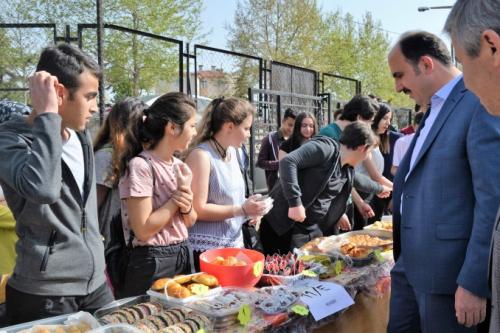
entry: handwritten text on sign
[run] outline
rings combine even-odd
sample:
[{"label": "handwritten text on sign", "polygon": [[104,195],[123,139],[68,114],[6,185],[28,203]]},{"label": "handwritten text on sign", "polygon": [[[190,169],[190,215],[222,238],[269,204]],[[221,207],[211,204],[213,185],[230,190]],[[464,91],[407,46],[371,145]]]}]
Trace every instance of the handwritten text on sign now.
[{"label": "handwritten text on sign", "polygon": [[329,282],[320,282],[313,280],[308,280],[307,284],[308,288],[304,291],[301,297],[301,301],[308,305],[310,311],[316,321],[320,320],[326,317],[352,305],[355,302],[341,285]]}]

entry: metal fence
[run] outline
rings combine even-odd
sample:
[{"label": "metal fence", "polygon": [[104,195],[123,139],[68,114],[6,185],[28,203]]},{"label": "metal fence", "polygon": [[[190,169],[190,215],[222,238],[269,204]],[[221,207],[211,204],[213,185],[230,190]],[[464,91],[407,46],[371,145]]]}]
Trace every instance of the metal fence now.
[{"label": "metal fence", "polygon": [[328,73],[322,73],[320,82],[321,88],[321,93],[330,93],[333,99],[337,101],[346,101],[356,94],[361,94],[361,82],[358,80],[352,78],[334,74]]},{"label": "metal fence", "polygon": [[61,39],[57,35],[55,24],[33,24],[29,23],[19,24],[11,24],[5,23],[0,25],[0,49],[2,54],[0,58],[0,99],[9,99],[28,104],[29,100],[27,84],[27,78],[34,73],[37,61],[42,48]]},{"label": "metal fence", "polygon": [[[207,105],[213,98],[223,95],[247,98],[256,106],[258,112],[252,130],[250,142],[251,173],[256,191],[265,191],[264,171],[254,167],[256,155],[260,149],[260,141],[264,135],[279,128],[282,112],[289,107],[297,111],[312,111],[316,116],[320,127],[333,121],[332,110],[341,106],[344,100],[361,91],[361,82],[355,79],[326,73],[320,73],[313,70],[275,61],[268,61],[256,56],[195,44],[192,53],[189,45],[180,40],[111,24],[102,24],[100,30],[98,24],[78,24],[76,36],[72,36],[70,26],[66,24],[64,36],[57,36],[56,24],[0,24],[0,45],[7,56],[0,59],[0,98],[7,98],[25,103],[29,103],[26,85],[28,76],[32,74],[42,48],[49,44],[61,41],[74,43],[101,62],[104,72],[104,80],[100,82],[99,113],[90,123],[91,131],[95,133],[104,119],[105,101],[110,103],[125,96],[135,96],[146,100],[169,91],[182,91],[194,96],[199,104]],[[5,45],[15,45],[12,49],[5,48]],[[100,31],[103,35],[99,41]]]},{"label": "metal fence", "polygon": [[263,59],[258,57],[227,50],[210,47],[196,44],[194,47],[194,70],[195,92],[196,97],[201,96],[212,99],[221,96],[234,96],[246,99],[248,88],[256,88],[261,89],[263,86]]},{"label": "metal fence", "polygon": [[253,181],[254,192],[258,193],[267,191],[264,172],[262,169],[255,167],[256,158],[260,150],[260,145],[263,138],[272,131],[276,131],[280,127],[282,116],[285,110],[290,107],[298,111],[308,111],[314,114],[318,120],[323,119],[325,114],[329,114],[331,105],[329,93],[321,96],[307,95],[292,93],[288,92],[248,88],[248,100],[256,107],[257,113],[251,131],[251,135],[249,144],[250,166],[250,174]]}]

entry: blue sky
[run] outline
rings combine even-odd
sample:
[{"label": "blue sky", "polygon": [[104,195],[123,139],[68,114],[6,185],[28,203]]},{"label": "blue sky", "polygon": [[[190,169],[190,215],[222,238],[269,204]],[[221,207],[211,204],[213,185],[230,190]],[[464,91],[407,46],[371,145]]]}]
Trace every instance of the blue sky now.
[{"label": "blue sky", "polygon": [[[371,12],[374,19],[380,21],[384,30],[388,31],[388,35],[392,42],[398,39],[398,35],[406,31],[419,29],[426,30],[436,34],[449,42],[447,36],[441,33],[444,23],[449,12],[449,9],[436,9],[424,12],[418,12],[417,8],[421,6],[440,6],[453,5],[454,0],[318,0],[319,5],[321,6],[324,12],[333,11],[339,9],[344,13],[350,13],[357,21],[361,21],[363,14],[368,11]],[[203,31],[208,33],[206,45],[221,48],[227,48],[226,38],[227,32],[224,26],[233,23],[234,14],[238,0],[204,0],[204,9],[202,13]]]}]

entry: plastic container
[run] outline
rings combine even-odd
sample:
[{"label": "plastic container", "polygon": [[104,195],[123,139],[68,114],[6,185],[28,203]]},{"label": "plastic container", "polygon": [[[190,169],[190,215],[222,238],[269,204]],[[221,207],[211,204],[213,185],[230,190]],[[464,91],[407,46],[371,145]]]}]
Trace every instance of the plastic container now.
[{"label": "plastic container", "polygon": [[212,317],[215,331],[228,332],[228,328],[238,324],[237,315],[241,307],[246,304],[253,308],[253,304],[258,300],[258,295],[244,288],[222,288],[221,292],[216,295],[204,298],[188,304],[187,303],[186,307]]},{"label": "plastic container", "polygon": [[296,302],[301,294],[301,292],[295,291],[291,288],[284,286],[275,286],[271,287],[265,287],[257,290],[256,293],[258,296],[258,300],[255,301],[254,306],[262,311],[266,314],[270,315],[271,314],[286,313],[291,306]]},{"label": "plastic container", "polygon": [[[100,309],[95,312],[95,317],[102,321],[103,317],[117,310],[124,309],[131,306],[142,303],[153,301],[160,302],[167,310],[172,307],[176,307],[176,304],[172,304],[168,302],[163,298],[157,298],[153,296],[147,295],[143,295],[141,296],[128,298],[116,301],[115,301]],[[125,326],[129,330],[131,325],[126,323],[112,324],[106,323],[111,333],[118,332],[122,332],[116,329]],[[206,332],[210,332],[212,328],[212,323],[213,319],[210,313],[200,313],[208,318],[209,324],[205,325],[203,328]],[[189,316],[198,313],[188,308],[182,307],[189,312]],[[138,329],[134,327],[135,330],[139,330]],[[137,331],[132,331],[134,333]],[[107,331],[104,332],[108,333]]]},{"label": "plastic container", "polygon": [[133,326],[125,324],[109,324],[111,325],[106,325],[96,329],[89,332],[87,333],[142,333],[142,331],[138,329]]},{"label": "plastic container", "polygon": [[318,277],[310,277],[301,273],[299,274],[286,276],[282,275],[264,274],[262,276],[259,282],[259,286],[269,286],[288,285],[292,285],[298,282],[299,281],[306,279],[318,279]]},{"label": "plastic container", "polygon": [[175,304],[180,305],[185,305],[201,299],[203,298],[212,296],[218,294],[222,289],[219,287],[208,290],[208,292],[202,295],[196,295],[185,298],[181,298],[171,297],[164,293],[158,292],[151,290],[147,290],[147,295],[159,300],[169,303],[173,305]]},{"label": "plastic container", "polygon": [[40,326],[45,326],[48,328],[55,328],[54,325],[77,325],[80,323],[84,323],[89,326],[89,333],[91,329],[95,329],[100,327],[100,325],[94,317],[90,313],[84,312],[77,312],[79,313],[68,314],[52,317],[30,322],[7,327],[1,328],[0,333],[27,333],[38,332],[42,327]]},{"label": "plastic container", "polygon": [[[130,307],[137,304],[142,303],[148,302],[152,300],[149,295],[143,295],[139,296],[132,297],[116,300],[97,310],[94,315],[99,321],[103,317],[117,310],[124,308]],[[104,323],[107,324],[109,323]]]},{"label": "plastic container", "polygon": [[[237,248],[222,248],[218,249],[208,250],[200,255],[200,268],[201,270],[217,277],[221,286],[225,287],[230,286],[245,288],[252,288],[260,279],[263,273],[264,261],[265,259],[263,254],[257,251],[253,250]],[[247,263],[245,266],[225,266],[211,263],[219,256],[225,258],[232,256]]]},{"label": "plastic container", "polygon": [[[169,284],[175,282],[179,283],[179,277],[177,278],[173,278],[166,283],[163,292],[150,289],[146,293],[151,296],[164,301],[164,302],[169,303],[177,304],[181,305],[189,303],[199,299],[202,297],[209,296],[215,294],[221,290],[220,286],[215,287],[211,288],[205,293],[201,295],[194,295],[184,298],[173,297],[168,295],[167,290]],[[191,278],[198,275],[206,274],[204,271],[199,273],[191,274],[182,276],[182,279]],[[189,284],[189,282],[185,283],[180,283],[183,285]]]}]

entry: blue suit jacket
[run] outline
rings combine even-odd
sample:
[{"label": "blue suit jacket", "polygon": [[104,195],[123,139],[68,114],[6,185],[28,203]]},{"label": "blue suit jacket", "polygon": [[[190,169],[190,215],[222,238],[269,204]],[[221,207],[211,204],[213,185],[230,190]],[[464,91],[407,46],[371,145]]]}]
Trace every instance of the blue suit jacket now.
[{"label": "blue suit jacket", "polygon": [[[413,149],[415,144],[414,139],[401,163],[394,180],[394,214],[395,260],[401,253],[408,280],[417,291],[428,293],[454,294],[458,285],[479,296],[489,297],[487,273],[489,248],[496,211],[500,201],[500,117],[493,117],[486,112],[475,95],[468,91],[460,79],[454,88],[439,113],[406,180]],[[400,209],[402,195],[403,201],[402,213]]]}]

